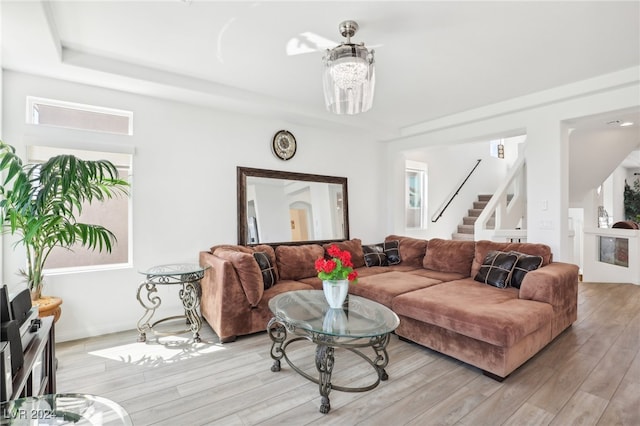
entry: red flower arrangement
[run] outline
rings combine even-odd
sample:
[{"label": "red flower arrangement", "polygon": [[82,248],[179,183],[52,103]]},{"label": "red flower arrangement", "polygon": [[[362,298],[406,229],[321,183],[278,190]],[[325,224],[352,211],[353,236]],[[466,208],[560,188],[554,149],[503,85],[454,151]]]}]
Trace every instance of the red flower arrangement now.
[{"label": "red flower arrangement", "polygon": [[341,250],[335,245],[331,245],[327,250],[328,255],[332,257],[330,259],[318,258],[315,262],[315,268],[318,273],[318,277],[323,280],[342,280],[346,279],[350,281],[356,281],[358,276],[357,272],[353,270],[353,264],[351,258],[351,253],[345,250]]}]

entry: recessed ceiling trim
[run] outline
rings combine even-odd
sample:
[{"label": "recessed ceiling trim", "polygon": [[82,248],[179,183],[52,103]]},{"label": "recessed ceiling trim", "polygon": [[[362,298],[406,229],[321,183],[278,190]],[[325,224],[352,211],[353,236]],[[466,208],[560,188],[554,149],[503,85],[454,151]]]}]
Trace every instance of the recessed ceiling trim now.
[{"label": "recessed ceiling trim", "polygon": [[458,126],[537,108],[567,100],[579,98],[612,89],[636,86],[640,83],[640,67],[632,67],[619,71],[573,83],[485,106],[433,120],[404,127],[400,129],[401,139]]},{"label": "recessed ceiling trim", "polygon": [[60,38],[58,29],[54,18],[52,9],[51,2],[47,1],[41,1],[40,3],[43,9],[51,39],[55,49],[56,49],[57,55],[60,60],[62,59],[62,43]]}]

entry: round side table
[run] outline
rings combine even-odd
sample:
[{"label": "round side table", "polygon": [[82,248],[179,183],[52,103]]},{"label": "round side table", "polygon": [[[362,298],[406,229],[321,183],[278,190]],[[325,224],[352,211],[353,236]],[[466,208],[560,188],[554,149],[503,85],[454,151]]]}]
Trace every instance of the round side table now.
[{"label": "round side table", "polygon": [[[202,323],[201,315],[198,311],[201,293],[200,282],[206,269],[196,264],[179,263],[155,266],[147,270],[138,271],[147,277],[138,287],[137,299],[145,311],[143,315],[138,322],[137,327],[139,333],[138,342],[146,341],[148,332],[152,332],[157,336],[164,336],[191,332],[195,343],[202,342],[199,333]],[[184,315],[168,317],[152,322],[155,311],[161,304],[161,299],[157,292],[157,286],[166,286],[175,284],[179,289],[178,294],[184,309]],[[178,319],[185,319],[189,327],[182,329],[162,332],[153,328],[157,325],[167,321],[172,321]]]}]

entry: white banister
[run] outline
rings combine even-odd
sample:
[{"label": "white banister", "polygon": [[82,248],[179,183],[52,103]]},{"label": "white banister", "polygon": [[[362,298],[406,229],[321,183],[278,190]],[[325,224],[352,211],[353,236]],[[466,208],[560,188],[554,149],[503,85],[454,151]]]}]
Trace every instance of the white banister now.
[{"label": "white banister", "polygon": [[[475,223],[474,232],[474,238],[476,241],[481,240],[492,240],[497,236],[502,240],[509,230],[513,231],[514,237],[522,239],[526,239],[526,232],[521,230],[527,227],[524,220],[526,205],[526,164],[524,155],[521,155],[485,207]],[[491,219],[495,219],[495,225],[492,227],[488,226]]]}]

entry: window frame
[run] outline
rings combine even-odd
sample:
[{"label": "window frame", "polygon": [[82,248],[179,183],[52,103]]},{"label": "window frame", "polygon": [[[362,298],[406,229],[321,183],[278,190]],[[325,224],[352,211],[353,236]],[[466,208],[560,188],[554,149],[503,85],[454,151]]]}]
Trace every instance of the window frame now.
[{"label": "window frame", "polygon": [[[405,218],[404,223],[406,229],[411,230],[423,230],[427,229],[427,185],[428,181],[427,164],[423,162],[409,160],[405,160],[404,181],[405,198],[404,203]],[[419,195],[420,205],[417,207],[411,205],[410,173],[416,173],[418,177]],[[418,226],[409,226],[409,213],[414,211],[419,211],[418,215],[420,222]]]},{"label": "window frame", "polygon": [[[80,158],[89,160],[106,159],[112,162],[120,170],[126,170],[128,173],[127,180],[132,184],[131,177],[133,174],[133,154],[129,153],[117,152],[105,150],[100,150],[65,148],[56,146],[30,145],[27,148],[27,163],[41,163],[56,155],[65,154],[75,155]],[[130,186],[129,191],[130,195],[127,198],[127,261],[123,262],[89,265],[77,266],[69,266],[50,268],[44,268],[43,273],[51,276],[75,273],[103,271],[110,270],[128,269],[133,267],[133,200]],[[120,239],[117,243],[123,243]]]},{"label": "window frame", "polygon": [[[110,134],[130,136],[133,135],[133,112],[125,110],[99,106],[78,103],[39,97],[33,96],[26,96],[26,115],[25,122],[32,125],[70,129]],[[115,116],[120,117],[126,117],[128,120],[128,128],[126,133],[113,131],[75,126],[72,124],[65,125],[47,124],[40,124],[36,118],[36,105],[43,105],[60,108]]]}]

